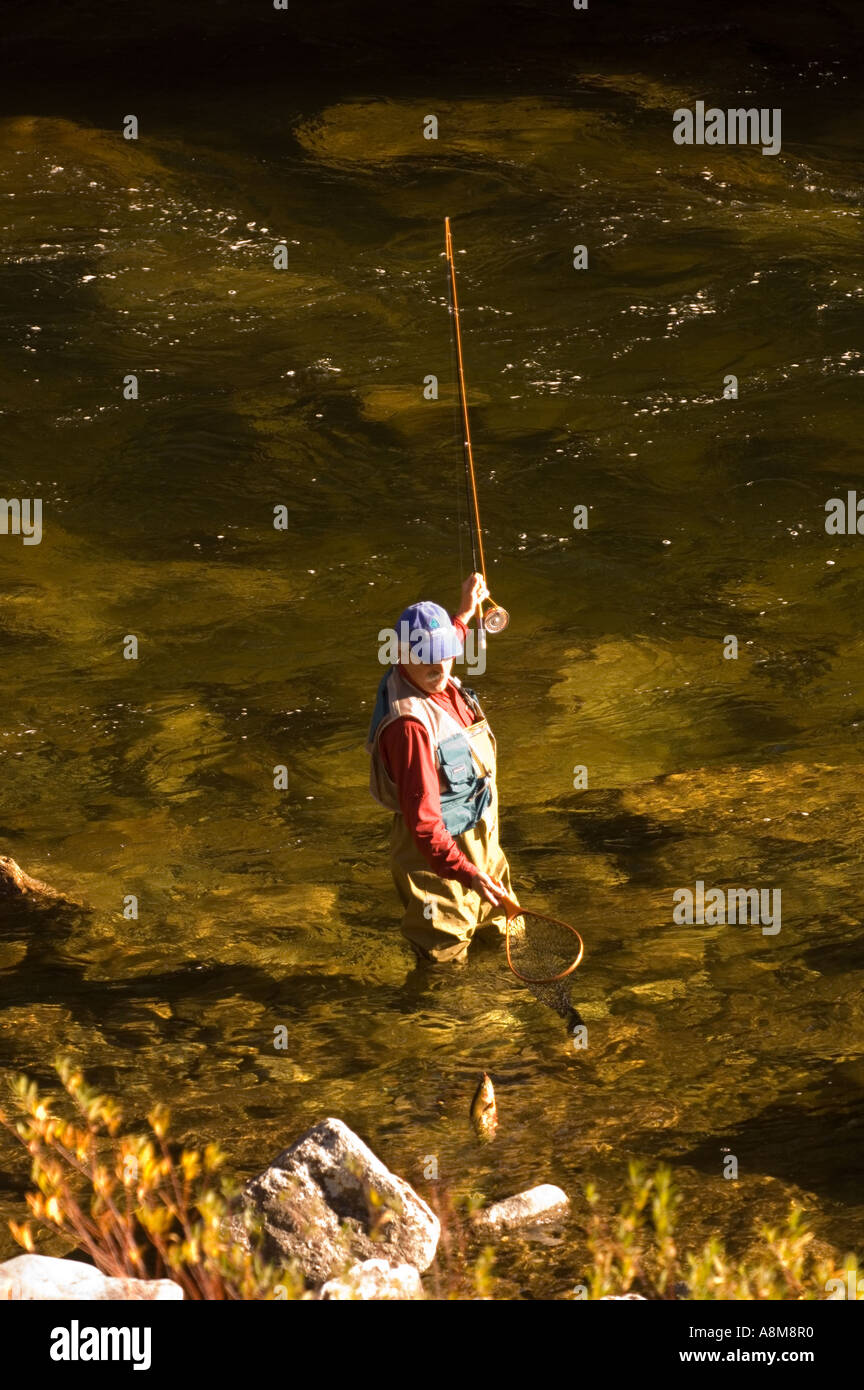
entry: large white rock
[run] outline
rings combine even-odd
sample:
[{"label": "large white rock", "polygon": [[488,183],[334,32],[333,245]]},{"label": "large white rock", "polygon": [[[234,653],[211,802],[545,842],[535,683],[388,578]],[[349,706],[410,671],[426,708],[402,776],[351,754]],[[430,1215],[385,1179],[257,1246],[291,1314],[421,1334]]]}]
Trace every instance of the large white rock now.
[{"label": "large white rock", "polygon": [[[245,1184],[242,1201],[262,1222],[264,1257],[275,1263],[296,1261],[308,1279],[317,1284],[344,1271],[348,1263],[379,1258],[396,1265],[407,1263],[425,1271],[435,1256],[440,1230],[438,1218],[407,1182],[391,1172],[350,1128],[338,1119],[328,1118],[315,1126],[272,1161],[264,1171]],[[229,1227],[235,1239],[246,1244],[241,1222],[235,1218]]]},{"label": "large white rock", "polygon": [[561,1219],[569,1210],[569,1198],[563,1190],[553,1184],[541,1184],[493,1205],[480,1212],[474,1214],[473,1220],[479,1231],[489,1233],[532,1226]]},{"label": "large white rock", "polygon": [[94,1267],[83,1262],[33,1254],[22,1254],[0,1265],[0,1299],[25,1301],[42,1300],[70,1301],[87,1300],[183,1300],[182,1286],[169,1279],[149,1280],[106,1276]]},{"label": "large white rock", "polygon": [[403,1264],[395,1267],[380,1259],[373,1259],[355,1264],[344,1274],[325,1283],[320,1290],[318,1297],[322,1300],[348,1300],[357,1301],[380,1300],[417,1300],[425,1297],[418,1271],[413,1265]]}]

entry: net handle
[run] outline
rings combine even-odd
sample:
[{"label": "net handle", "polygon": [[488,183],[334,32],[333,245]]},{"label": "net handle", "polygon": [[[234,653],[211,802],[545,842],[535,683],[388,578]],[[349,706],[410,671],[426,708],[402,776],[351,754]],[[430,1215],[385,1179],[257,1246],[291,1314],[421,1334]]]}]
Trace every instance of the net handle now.
[{"label": "net handle", "polygon": [[[526,909],[511,899],[507,899],[504,904],[506,912],[505,944],[508,967],[517,978],[528,984],[551,984],[562,980],[574,972],[582,960],[584,953],[584,942],[576,928],[561,920]],[[519,971],[512,962],[510,940],[510,924],[513,919],[524,914],[529,915],[571,932],[579,942],[579,950],[577,956],[567,968],[556,974],[544,977],[536,977],[528,976]]]}]

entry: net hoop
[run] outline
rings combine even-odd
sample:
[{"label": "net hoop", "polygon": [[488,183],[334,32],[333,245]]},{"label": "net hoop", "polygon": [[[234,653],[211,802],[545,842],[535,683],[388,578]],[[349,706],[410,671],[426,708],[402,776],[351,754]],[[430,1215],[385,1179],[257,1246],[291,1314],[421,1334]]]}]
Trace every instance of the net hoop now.
[{"label": "net hoop", "polygon": [[[506,920],[505,941],[507,964],[514,975],[523,982],[529,984],[551,984],[562,980],[574,972],[581,962],[584,954],[584,942],[576,928],[561,920],[514,905],[513,909],[508,911]],[[569,931],[579,941],[579,951],[572,963],[564,970],[551,976],[535,977],[526,975],[516,968],[511,958],[510,925],[513,920],[523,915],[533,917]]]}]

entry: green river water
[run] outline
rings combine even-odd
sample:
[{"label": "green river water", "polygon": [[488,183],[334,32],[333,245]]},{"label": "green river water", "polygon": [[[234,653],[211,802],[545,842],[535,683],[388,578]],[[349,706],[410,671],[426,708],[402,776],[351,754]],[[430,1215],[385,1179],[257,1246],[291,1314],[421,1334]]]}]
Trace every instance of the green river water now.
[{"label": "green river water", "polygon": [[[858,484],[863,363],[860,103],[814,61],[809,86],[784,92],[783,151],[674,146],[670,112],[706,93],[635,67],[576,66],[566,90],[295,99],[268,87],[220,102],[163,102],[137,143],[68,111],[11,115],[0,123],[3,493],[44,499],[43,543],[0,536],[2,851],[93,910],[68,922],[0,931],[1,1065],[47,1079],[55,1052],[71,1055],[138,1120],[155,1098],[169,1103],[180,1135],[221,1142],[238,1174],[252,1173],[318,1118],[340,1116],[425,1195],[430,1155],[453,1194],[500,1198],[540,1180],[560,1183],[574,1198],[573,1222],[547,1242],[511,1241],[499,1259],[515,1296],[559,1297],[584,1275],[585,1182],[615,1198],[629,1158],[671,1162],[682,1191],[682,1244],[718,1232],[739,1249],[798,1195],[821,1236],[843,1251],[864,1245],[861,817],[864,541],[825,533],[825,502]],[[590,1031],[587,1052],[571,1049],[559,1019],[509,976],[498,953],[477,947],[468,968],[418,981],[402,938],[385,854],[389,818],[369,798],[363,743],[378,680],[377,633],[419,596],[455,606],[469,551],[457,532],[459,472],[443,248],[443,214],[452,217],[491,588],[513,617],[475,681],[499,741],[502,840],[522,894],[581,928],[587,951],[573,993]],[[695,884],[781,888],[783,930],[673,925],[671,893]],[[15,1253],[5,1220],[22,1214],[27,1165],[7,1138],[0,1140],[0,1257]],[[494,1144],[479,1146],[467,1115],[481,1071],[493,1076],[502,1124]],[[719,58],[712,100],[737,106],[744,82],[724,90]],[[722,1180],[725,1152],[739,1158],[739,1183]],[[439,141],[421,138],[426,113],[438,114]],[[571,268],[576,243],[589,246],[589,270]],[[139,636],[139,660],[122,659],[124,635]],[[138,374],[139,400],[122,399],[125,374]],[[440,377],[440,401],[423,400],[426,375]],[[125,894],[140,898],[139,920],[123,919]],[[272,528],[277,504],[289,507],[289,531]],[[578,503],[590,507],[587,532],[571,524]],[[574,765],[588,766],[588,790],[573,789]],[[728,373],[739,378],[739,400],[722,399]],[[289,790],[273,789],[274,766],[288,767]],[[272,267],[278,241],[288,243],[288,269]],[[726,634],[738,636],[738,661],[722,657]]]}]

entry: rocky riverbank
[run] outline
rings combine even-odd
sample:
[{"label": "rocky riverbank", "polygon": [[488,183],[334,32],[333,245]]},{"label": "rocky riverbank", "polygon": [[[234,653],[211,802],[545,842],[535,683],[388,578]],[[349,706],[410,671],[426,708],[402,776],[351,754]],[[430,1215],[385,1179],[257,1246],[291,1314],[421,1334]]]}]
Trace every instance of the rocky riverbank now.
[{"label": "rocky riverbank", "polygon": [[[433,1265],[441,1233],[440,1220],[409,1183],[392,1172],[352,1130],[339,1119],[327,1118],[305,1133],[245,1185],[235,1211],[226,1221],[226,1236],[251,1250],[249,1228],[252,1221],[260,1228],[262,1255],[295,1282],[301,1278],[308,1298],[324,1300],[413,1300],[425,1298],[421,1275]],[[0,1300],[159,1300],[183,1298],[182,1288],[170,1279],[150,1280],[106,1277],[90,1265],[74,1260],[26,1253],[0,1265]],[[570,1201],[562,1190],[546,1183],[473,1214],[472,1221],[485,1240],[493,1241],[500,1233],[557,1221],[566,1215]]]}]

